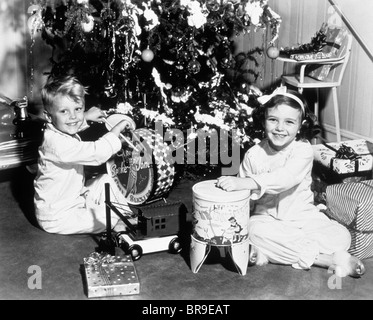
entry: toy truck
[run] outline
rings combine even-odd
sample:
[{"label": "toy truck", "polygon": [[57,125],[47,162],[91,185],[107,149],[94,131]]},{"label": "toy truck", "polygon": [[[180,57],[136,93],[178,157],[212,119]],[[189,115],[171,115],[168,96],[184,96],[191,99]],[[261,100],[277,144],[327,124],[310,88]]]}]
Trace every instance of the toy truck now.
[{"label": "toy truck", "polygon": [[[107,199],[110,197],[110,193],[106,190],[107,220],[107,230],[100,240],[102,251],[113,251],[115,247],[119,247],[127,254],[131,254],[133,261],[140,259],[142,255],[155,252],[166,251],[176,254],[182,251],[182,244],[180,240],[180,233],[186,222],[186,216],[187,210],[184,204],[181,202],[168,203],[159,201],[161,203],[134,207],[132,214],[137,216],[137,221],[131,217],[129,213],[121,213],[117,206]],[[126,231],[113,233],[110,224],[110,216],[112,210],[118,215],[127,226]],[[107,183],[104,188],[109,188]]]}]

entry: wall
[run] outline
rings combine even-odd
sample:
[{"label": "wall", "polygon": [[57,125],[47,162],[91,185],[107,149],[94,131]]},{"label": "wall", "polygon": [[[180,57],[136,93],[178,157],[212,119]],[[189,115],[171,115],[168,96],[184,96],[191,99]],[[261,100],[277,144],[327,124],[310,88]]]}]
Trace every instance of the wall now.
[{"label": "wall", "polygon": [[44,74],[49,71],[50,67],[49,59],[51,55],[51,48],[42,41],[39,33],[32,38],[27,25],[27,20],[29,16],[26,12],[31,2],[23,0],[2,0],[0,6],[0,37],[1,41],[0,52],[0,66],[1,70],[0,77],[0,93],[12,99],[20,98],[27,96],[29,100],[30,108],[37,113],[41,106],[40,90],[46,76]]},{"label": "wall", "polygon": [[26,46],[24,41],[25,27],[24,20],[22,16],[23,12],[22,7],[19,6],[20,2],[19,0],[14,2],[10,0],[1,1],[0,10],[0,37],[1,41],[0,52],[0,66],[1,70],[0,79],[0,92],[11,99],[25,96],[26,86],[26,76],[24,72],[26,69]]},{"label": "wall", "polygon": [[371,53],[373,52],[373,38],[372,34],[373,22],[372,16],[373,8],[373,1],[369,0],[359,0],[355,1],[347,0],[334,0],[330,3],[334,3],[339,6],[344,16],[351,24],[358,37],[362,39],[363,43],[367,46]]}]

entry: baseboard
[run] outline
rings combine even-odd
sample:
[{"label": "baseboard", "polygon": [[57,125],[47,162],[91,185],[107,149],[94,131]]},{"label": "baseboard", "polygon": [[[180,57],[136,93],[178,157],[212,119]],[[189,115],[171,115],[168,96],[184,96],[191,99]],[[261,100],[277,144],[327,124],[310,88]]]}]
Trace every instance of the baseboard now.
[{"label": "baseboard", "polygon": [[[341,130],[341,137],[342,141],[345,140],[354,140],[363,139],[373,143],[373,138],[358,134],[352,132],[347,130]],[[336,132],[335,127],[327,124],[322,124],[324,134],[327,141],[336,141]]]}]

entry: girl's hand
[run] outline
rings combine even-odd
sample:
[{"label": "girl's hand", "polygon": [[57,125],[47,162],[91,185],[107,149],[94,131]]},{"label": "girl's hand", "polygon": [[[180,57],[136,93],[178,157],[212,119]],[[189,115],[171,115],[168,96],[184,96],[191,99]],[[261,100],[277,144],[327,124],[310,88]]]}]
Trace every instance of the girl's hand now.
[{"label": "girl's hand", "polygon": [[226,191],[235,191],[247,189],[247,188],[243,182],[242,178],[240,178],[233,176],[223,176],[219,178],[218,177],[216,186]]},{"label": "girl's hand", "polygon": [[257,184],[253,179],[248,177],[246,178],[237,177],[233,176],[222,176],[217,179],[217,183],[216,186],[226,191],[232,191],[249,190],[253,190],[258,189],[258,185]]},{"label": "girl's hand", "polygon": [[90,109],[85,112],[85,117],[87,121],[100,122],[102,122],[106,117],[106,113],[99,108],[97,107],[91,107]]}]

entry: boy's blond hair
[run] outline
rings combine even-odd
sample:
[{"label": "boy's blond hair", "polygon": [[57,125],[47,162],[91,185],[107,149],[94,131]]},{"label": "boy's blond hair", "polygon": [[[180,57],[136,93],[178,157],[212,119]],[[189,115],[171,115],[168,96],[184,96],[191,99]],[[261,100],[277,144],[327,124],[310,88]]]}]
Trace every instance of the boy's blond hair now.
[{"label": "boy's blond hair", "polygon": [[65,75],[57,77],[50,76],[41,91],[41,95],[43,104],[46,111],[49,111],[53,106],[54,99],[59,95],[67,96],[77,103],[80,103],[84,108],[85,104],[85,96],[87,93],[88,88],[83,86],[81,82],[73,75]]}]

